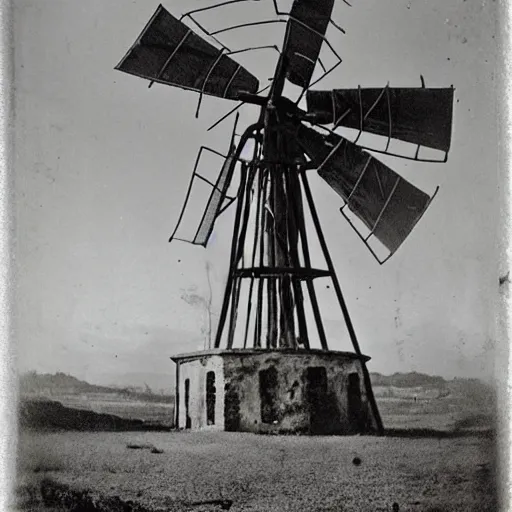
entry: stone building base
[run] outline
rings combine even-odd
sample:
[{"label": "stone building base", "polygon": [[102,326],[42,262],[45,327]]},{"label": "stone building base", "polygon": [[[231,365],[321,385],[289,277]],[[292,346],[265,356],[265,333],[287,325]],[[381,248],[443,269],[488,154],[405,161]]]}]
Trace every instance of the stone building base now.
[{"label": "stone building base", "polygon": [[[361,359],[354,353],[316,350],[222,350],[218,349],[179,355],[171,358],[176,364],[176,424],[179,429],[208,429],[262,433],[348,434],[376,432],[376,423],[369,405],[364,383]],[[361,356],[364,361],[368,360],[368,356]]]}]

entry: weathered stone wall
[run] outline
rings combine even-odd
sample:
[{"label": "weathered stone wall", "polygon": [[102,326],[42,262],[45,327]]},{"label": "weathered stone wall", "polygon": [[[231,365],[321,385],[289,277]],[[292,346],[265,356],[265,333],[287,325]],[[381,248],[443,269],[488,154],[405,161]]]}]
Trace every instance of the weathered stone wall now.
[{"label": "weathered stone wall", "polygon": [[[186,420],[185,385],[186,378],[190,380],[190,388],[188,413],[190,418],[190,428],[195,429],[206,429],[224,430],[224,386],[223,363],[222,357],[214,355],[209,355],[186,361],[188,360],[181,361],[179,372],[179,409],[178,428],[187,428]],[[206,388],[206,378],[209,371],[215,372],[215,421],[214,425],[207,425]]]},{"label": "weathered stone wall", "polygon": [[[225,424],[227,430],[238,430],[258,432],[307,432],[329,434],[353,433],[361,430],[361,423],[357,424],[348,415],[348,377],[351,372],[359,374],[362,407],[360,420],[369,431],[375,428],[375,423],[370,411],[365,389],[361,364],[359,360],[338,355],[311,353],[293,354],[276,351],[257,354],[223,354],[226,397]],[[276,420],[271,423],[262,423],[259,371],[276,368],[277,381],[276,392],[278,399],[278,409]],[[316,425],[311,425],[311,405],[308,400],[307,367],[325,368],[327,389],[321,410],[317,416]]]},{"label": "weathered stone wall", "polygon": [[[330,352],[305,352],[234,350],[185,355],[180,357],[179,383],[179,428],[207,429],[224,429],[230,431],[246,431],[264,433],[346,434],[376,430],[375,420],[368,403],[361,362],[353,354]],[[215,425],[207,425],[206,379],[208,371],[215,371]],[[349,407],[349,381],[354,378],[355,373],[359,379],[357,403],[358,407]],[[185,379],[190,381],[188,423],[185,402]],[[262,391],[260,372],[266,372],[264,378],[267,383]]]}]

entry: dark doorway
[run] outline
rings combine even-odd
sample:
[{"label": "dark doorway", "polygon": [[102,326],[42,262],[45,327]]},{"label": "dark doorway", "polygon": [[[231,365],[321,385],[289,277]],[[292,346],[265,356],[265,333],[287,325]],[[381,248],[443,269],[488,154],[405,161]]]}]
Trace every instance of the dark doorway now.
[{"label": "dark doorway", "polygon": [[323,367],[308,367],[306,376],[307,380],[307,397],[310,413],[310,433],[317,434],[325,433],[328,423],[327,412],[329,408],[327,392],[327,380],[326,369]]},{"label": "dark doorway", "polygon": [[359,373],[350,373],[348,377],[348,416],[350,423],[352,429],[359,433],[364,431],[364,418],[363,413],[360,380]]},{"label": "dark doorway", "polygon": [[261,403],[261,421],[264,423],[271,424],[279,420],[279,411],[278,388],[277,370],[273,367],[259,372],[260,397]]},{"label": "dark doorway", "polygon": [[226,383],[224,391],[224,427],[226,431],[238,431],[240,428],[240,400],[238,392],[237,385],[232,383]]},{"label": "dark doorway", "polygon": [[190,379],[185,379],[184,385],[185,387],[184,393],[185,403],[185,413],[186,417],[185,428],[190,430],[191,426],[191,419],[189,413],[190,390]]},{"label": "dark doorway", "polygon": [[207,425],[215,425],[215,411],[216,397],[215,376],[215,372],[209,371],[206,376],[206,407],[207,421]]}]

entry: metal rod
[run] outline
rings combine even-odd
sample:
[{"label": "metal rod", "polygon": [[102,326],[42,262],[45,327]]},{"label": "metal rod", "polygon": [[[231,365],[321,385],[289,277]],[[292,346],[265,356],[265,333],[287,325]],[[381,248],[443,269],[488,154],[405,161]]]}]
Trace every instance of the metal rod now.
[{"label": "metal rod", "polygon": [[339,210],[345,219],[361,240],[366,246],[377,262],[381,265],[387,261],[391,257],[393,253],[390,253],[384,260],[380,260],[375,252],[369,244],[367,240],[357,229],[349,217],[345,214],[344,209],[347,204],[346,204]]},{"label": "metal rod", "polygon": [[[239,104],[219,119],[212,125],[207,129],[207,131],[211,131],[213,129],[235,112],[245,104],[245,102],[240,102]],[[257,92],[257,94],[259,94],[267,90],[271,87],[271,85],[267,85],[266,87]]]},{"label": "metal rod", "polygon": [[224,49],[221,49],[217,57],[209,69],[201,88],[198,101],[195,117],[198,118],[201,105],[203,97],[205,92],[206,86],[210,78],[211,74],[216,66],[220,61],[224,54],[223,53]]},{"label": "metal rod", "polygon": [[224,90],[223,94],[223,98],[226,98],[227,94],[232,83],[234,79],[242,67],[241,65],[238,65],[230,79],[227,84]]},{"label": "metal rod", "polygon": [[316,80],[309,84],[307,88],[303,90],[299,96],[299,97],[295,103],[298,105],[302,99],[303,97],[307,92],[312,87],[317,84],[338,67],[342,62],[341,58],[338,55],[337,57],[339,60],[327,71],[320,77]]},{"label": "metal rod", "polygon": [[[242,200],[244,204],[244,211],[242,220],[239,228],[238,241],[236,242],[237,248],[235,254],[235,259],[232,263],[231,272],[235,278],[234,285],[232,290],[231,307],[230,324],[228,334],[227,348],[231,350],[233,343],[233,337],[235,332],[238,306],[241,286],[241,279],[237,277],[236,268],[243,254],[250,210],[250,190],[255,176],[256,168],[252,167],[249,172],[249,176],[247,180],[244,188]],[[244,173],[247,173],[247,164],[243,163],[242,168]]]},{"label": "metal rod", "polygon": [[169,243],[174,239],[177,231],[179,227],[189,200],[194,180],[196,175],[196,171],[202,151],[205,146],[201,146],[197,156],[193,171],[186,194],[184,203],[174,230],[169,239]]},{"label": "metal rod", "polygon": [[368,235],[367,239],[374,233],[382,217],[392,198],[401,179],[400,175],[396,181],[392,190],[378,216],[376,220],[374,225],[371,230],[370,235]]},{"label": "metal rod", "polygon": [[[201,24],[191,15],[189,14],[188,16],[193,23],[205,34],[212,39],[223,48],[227,51],[231,50],[217,38],[213,35]],[[184,17],[183,15],[182,18]]]},{"label": "metal rod", "polygon": [[[443,159],[429,159],[425,158],[413,157],[397,153],[392,153],[386,150],[381,150],[367,146],[362,145],[358,144],[358,147],[367,151],[369,151],[399,158],[424,163],[446,163],[448,154],[446,151]],[[339,135],[334,131],[326,126],[307,120],[311,125],[328,132],[333,135],[339,137]],[[353,141],[348,141],[357,144],[358,137]]]},{"label": "metal rod", "polygon": [[[266,218],[266,213],[263,207],[263,203],[266,199],[266,194],[268,183],[268,177],[269,175],[268,170],[262,170],[263,182],[262,191],[265,195],[261,199],[261,209],[259,222],[261,226],[260,236],[259,259],[259,265],[260,267],[264,265],[265,244]],[[257,307],[254,336],[254,347],[261,347],[261,342],[263,313],[262,309],[264,280],[259,278],[258,284]]]},{"label": "metal rod", "polygon": [[245,204],[243,217],[238,243],[236,259],[238,261],[242,258],[247,230],[250,213],[250,200],[249,202],[250,191],[256,172],[256,167],[251,167],[245,190]]},{"label": "metal rod", "polygon": [[368,154],[368,158],[362,171],[355,183],[354,186],[347,199],[346,204],[349,204],[351,199],[352,198],[364,175],[367,169],[372,158],[372,156]]},{"label": "metal rod", "polygon": [[354,139],[354,143],[358,143],[357,142],[361,136],[364,130],[364,124],[363,111],[362,98],[361,87],[362,86],[358,85],[358,89],[359,109],[359,113],[360,121],[359,132],[355,140]]},{"label": "metal rod", "polygon": [[[291,245],[290,240],[290,219],[288,207],[288,195],[286,189],[286,167],[280,165],[277,180],[278,187],[275,195],[276,201],[276,216],[279,220],[280,227],[276,232],[280,240],[277,264],[290,268]],[[296,343],[294,316],[294,311],[295,305],[293,300],[292,287],[292,276],[289,274],[284,274],[279,278],[280,288],[280,342],[283,347],[295,347]],[[278,139],[278,152],[286,151]]]},{"label": "metal rod", "polygon": [[364,116],[364,120],[367,120],[368,117],[375,108],[382,98],[389,87],[389,81],[388,83],[382,90],[377,98],[367,112],[366,112]]},{"label": "metal rod", "polygon": [[217,187],[215,183],[212,182],[206,178],[199,174],[196,174],[196,177],[208,184],[213,188],[218,191],[221,192],[221,190]]},{"label": "metal rod", "polygon": [[169,239],[170,243],[173,239],[177,239],[175,235],[179,227],[185,211],[191,192],[194,180],[196,176],[205,181],[217,189],[217,187],[196,172],[203,150],[209,151],[221,157],[226,158],[226,156],[219,152],[211,148],[205,146],[201,146],[198,152],[193,170],[192,176],[187,190],[185,200],[177,222],[177,223],[173,232]]},{"label": "metal rod", "polygon": [[[174,49],[169,57],[168,57],[156,76],[156,80],[159,80],[170,63],[171,61],[192,32],[192,30],[188,30],[188,31],[183,37],[176,47]],[[155,80],[151,80],[149,86],[147,87],[151,88]]]},{"label": "metal rod", "polygon": [[392,116],[391,107],[390,96],[389,87],[387,87],[386,94],[387,101],[388,121],[388,138],[386,146],[385,151],[388,151],[390,144],[392,136]]},{"label": "metal rod", "polygon": [[[289,20],[288,21],[294,22],[300,25],[307,30],[321,38],[328,46],[333,53],[338,59],[341,63],[341,58],[329,41],[325,36],[325,35],[315,30],[311,27],[305,23],[291,16],[289,16]],[[283,45],[283,53],[286,46],[287,45]]]},{"label": "metal rod", "polygon": [[210,10],[218,8],[224,6],[232,4],[250,1],[255,1],[253,0],[228,0],[217,4],[191,10],[181,16],[180,21],[184,19],[184,18],[193,14]]},{"label": "metal rod", "polygon": [[[324,350],[328,350],[328,345],[326,336],[321,316],[315,289],[314,284],[312,280],[307,280],[306,283],[307,288],[310,298],[314,317],[322,349]],[[304,213],[297,211],[298,225],[301,239],[301,243],[305,266],[307,269],[311,269],[311,263],[306,229],[305,224]],[[294,203],[298,211],[299,206],[298,202],[298,198],[303,196],[300,192],[300,184],[297,180],[297,185],[299,193],[297,196],[297,201]]]},{"label": "metal rod", "polygon": [[233,345],[234,336],[236,327],[236,322],[238,314],[238,306],[240,294],[241,284],[242,280],[235,277],[234,281],[234,285],[232,289],[231,304],[230,324],[229,326],[228,333],[227,348],[228,350],[232,349]]},{"label": "metal rod", "polygon": [[[346,33],[344,29],[332,20],[332,17],[329,21],[331,24],[343,34],[345,35]],[[350,5],[349,3],[348,5]]]},{"label": "metal rod", "polygon": [[[267,280],[268,310],[268,344],[271,348],[275,348],[277,343],[277,310],[276,287],[276,279],[272,277]],[[275,211],[272,216],[267,209],[266,215],[267,213],[268,226],[267,230],[268,244],[268,265],[274,267],[275,263]],[[270,180],[270,187],[269,202],[272,206],[274,204],[273,198],[275,191],[274,185],[275,179],[274,173],[269,168]],[[274,217],[271,224],[270,221],[270,217]]]},{"label": "metal rod", "polygon": [[278,23],[286,23],[286,20],[263,20],[265,21],[251,22],[245,23],[228,27],[212,32],[211,35],[216,35],[241,28],[247,28],[245,27],[264,25]]},{"label": "metal rod", "polygon": [[226,194],[225,199],[228,199],[228,203],[219,210],[216,216],[216,218],[217,218],[229,208],[234,201],[235,201],[236,197],[228,197]]},{"label": "metal rod", "polygon": [[[238,238],[236,255],[233,270],[235,276],[235,287],[234,285],[231,306],[231,312],[229,332],[228,343],[228,349],[232,348],[233,341],[236,325],[236,321],[238,314],[238,307],[241,285],[241,279],[237,276],[236,267],[243,255],[248,224],[250,211],[250,190],[255,176],[256,168],[251,166],[249,173],[249,176],[246,183],[244,197],[244,212]],[[247,169],[246,163],[241,165]]]},{"label": "metal rod", "polygon": [[[245,145],[254,132],[260,129],[261,125],[257,123],[248,127],[244,132],[233,154],[227,156],[234,158],[228,171],[222,193],[220,193],[225,195],[230,185],[236,164],[239,159]],[[210,196],[210,199],[201,219],[198,229],[194,238],[196,240],[201,228],[207,212],[212,196]],[[210,237],[215,223],[212,222],[209,228],[209,230],[205,239],[205,245]],[[215,213],[214,220],[218,217],[221,206],[221,202],[218,203]],[[215,188],[218,190],[218,184],[222,175],[222,170],[217,179]],[[237,116],[235,123],[235,128],[238,120]]]},{"label": "metal rod", "polygon": [[220,346],[222,335],[228,309],[230,296],[233,283],[234,271],[236,267],[237,236],[239,230],[244,196],[243,192],[247,179],[247,171],[244,165],[242,164],[240,174],[240,182],[238,196],[237,207],[235,217],[231,250],[230,265],[226,287],[215,340],[215,348],[219,348]]},{"label": "metal rod", "polygon": [[332,278],[333,283],[336,293],[349,333],[352,343],[357,354],[361,354],[360,348],[354,328],[337,278],[334,267],[324,236],[311,192],[306,174],[304,171],[300,171],[299,170],[309,208],[310,209],[312,218],[325,259]]},{"label": "metal rod", "polygon": [[299,170],[304,189],[320,244],[329,269],[335,290],[355,352],[360,358],[367,394],[377,425],[377,429],[379,433],[383,433],[383,425],[373,392],[369,375],[365,362],[363,359],[358,340],[343,295],[327,246],[323,233],[311,192],[306,174],[303,170]]},{"label": "metal rod", "polygon": [[[291,259],[293,267],[299,268],[300,264],[297,247],[298,237],[298,222],[296,218],[297,209],[294,204],[298,194],[296,188],[292,182],[293,179],[291,169],[288,169],[288,173],[285,178],[288,204],[292,206],[288,218],[293,224],[290,230],[293,236],[289,241]],[[307,325],[305,317],[301,284],[296,278],[292,278],[292,284],[294,292],[297,315],[297,320],[299,328],[299,336],[306,349],[309,349],[309,343]]]},{"label": "metal rod", "polygon": [[260,50],[267,49],[273,49],[277,51],[280,56],[281,52],[278,47],[277,45],[263,45],[261,46],[250,47],[246,48],[227,52],[227,55],[233,55],[250,51]]},{"label": "metal rod", "polygon": [[[258,173],[256,201],[255,226],[251,259],[251,266],[254,267],[255,263],[259,230],[259,219],[261,196],[262,174],[260,169]],[[250,318],[252,307],[252,298],[254,283],[254,276],[251,279],[249,290],[248,301],[244,339],[244,348],[246,348]],[[258,155],[258,145],[256,142],[254,153],[254,159],[257,159]],[[259,169],[256,166],[255,169]]]}]

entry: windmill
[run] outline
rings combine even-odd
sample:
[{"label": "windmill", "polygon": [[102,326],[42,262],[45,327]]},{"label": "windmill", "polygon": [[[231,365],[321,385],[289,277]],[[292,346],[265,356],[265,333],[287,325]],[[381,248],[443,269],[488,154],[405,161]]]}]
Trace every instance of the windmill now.
[{"label": "windmill", "polygon": [[[198,13],[252,0],[231,0],[188,12],[178,20],[161,5],[116,69],[154,82],[199,92],[197,115],[204,95],[240,102],[211,129],[244,105],[251,104],[261,108],[257,121],[237,135],[237,114],[227,155],[201,146],[181,213],[171,240],[185,240],[176,236],[196,181],[207,182],[212,190],[195,235],[187,242],[206,247],[216,220],[230,205],[236,205],[227,281],[211,357],[223,356],[224,410],[219,409],[215,420],[215,372],[211,369],[206,376],[206,409],[191,405],[192,394],[204,392],[203,373],[198,381],[188,366],[200,357],[190,353],[172,358],[178,363],[176,417],[178,426],[219,424],[218,415],[224,414],[224,429],[269,431],[276,424],[286,431],[286,400],[303,400],[296,408],[307,412],[307,430],[314,433],[326,419],[327,390],[338,397],[334,402],[337,417],[348,416],[329,431],[383,431],[366,364],[369,358],[362,353],[325,239],[307,175],[315,170],[343,201],[339,211],[381,265],[400,247],[435,197],[420,190],[375,157],[376,152],[423,162],[445,162],[450,146],[454,88],[426,88],[422,77],[421,87],[401,88],[392,87],[319,90],[312,89],[342,61],[326,37],[327,28],[343,31],[331,18],[335,0],[295,0],[289,13],[280,12],[276,0],[271,3],[276,14],[272,20],[255,21],[209,32],[195,19]],[[330,350],[315,286],[319,277],[331,280],[354,351],[343,353]],[[218,39],[221,33],[245,27],[277,23],[286,25],[282,47],[271,45],[231,50]],[[239,368],[250,358],[258,358],[261,417],[253,421],[243,404],[245,393],[239,390],[240,374],[230,379],[227,358],[236,355]],[[237,54],[271,47],[280,54],[271,85],[261,90],[258,79],[233,59]],[[196,171],[203,151],[213,152],[224,159],[217,179],[209,180]],[[311,220],[327,269],[313,268],[305,219]],[[346,393],[341,399],[329,382],[329,358],[335,362],[334,375],[352,364],[352,372],[341,385]],[[301,364],[309,365],[292,383],[299,389],[305,381],[303,393],[283,395],[283,381],[292,380],[290,367]],[[371,134],[385,140],[385,148],[371,148],[362,144],[362,135]],[[319,57],[325,42],[337,61],[327,70]],[[409,155],[392,150],[394,140],[414,145],[414,153]],[[300,95],[293,100],[283,94],[287,82],[299,88]],[[337,128],[357,129],[358,136],[352,141],[338,133]],[[265,356],[278,353],[292,357],[284,362],[275,359],[271,369]],[[423,157],[425,148],[442,154],[439,158]],[[239,179],[237,194],[228,194],[236,175]],[[374,239],[388,253],[382,258],[373,244]],[[312,80],[317,64],[324,70],[320,78]],[[282,364],[286,378],[270,370]],[[317,350],[310,341],[316,336],[321,346]],[[187,19],[194,24],[197,32],[184,23]],[[304,356],[321,358],[312,362]]]}]

